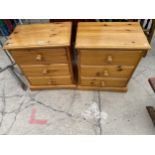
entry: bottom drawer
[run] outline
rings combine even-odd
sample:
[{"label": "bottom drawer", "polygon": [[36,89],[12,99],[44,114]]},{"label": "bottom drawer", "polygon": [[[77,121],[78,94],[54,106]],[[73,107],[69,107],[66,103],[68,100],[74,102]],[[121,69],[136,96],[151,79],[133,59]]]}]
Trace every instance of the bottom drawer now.
[{"label": "bottom drawer", "polygon": [[124,87],[126,86],[128,81],[127,79],[115,78],[110,78],[106,79],[100,78],[88,78],[82,77],[81,80],[80,85],[87,86],[103,87]]},{"label": "bottom drawer", "polygon": [[65,85],[72,84],[71,77],[67,76],[62,76],[64,77],[54,77],[56,78],[48,77],[28,77],[28,79],[31,85]]}]

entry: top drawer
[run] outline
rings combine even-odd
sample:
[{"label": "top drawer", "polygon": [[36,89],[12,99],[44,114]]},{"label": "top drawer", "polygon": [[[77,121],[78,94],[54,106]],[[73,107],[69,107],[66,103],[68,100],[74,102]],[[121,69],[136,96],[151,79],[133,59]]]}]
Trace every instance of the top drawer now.
[{"label": "top drawer", "polygon": [[80,63],[84,65],[109,65],[107,64],[114,65],[136,65],[141,57],[142,55],[142,51],[129,51],[123,50],[125,51],[119,50],[93,50],[89,49],[91,50],[79,50],[80,52]]},{"label": "top drawer", "polygon": [[18,64],[25,64],[23,65],[28,64],[48,64],[61,63],[65,63],[66,65],[67,61],[67,58],[65,48],[54,48],[50,49],[30,49],[14,50],[10,52],[12,56]]}]

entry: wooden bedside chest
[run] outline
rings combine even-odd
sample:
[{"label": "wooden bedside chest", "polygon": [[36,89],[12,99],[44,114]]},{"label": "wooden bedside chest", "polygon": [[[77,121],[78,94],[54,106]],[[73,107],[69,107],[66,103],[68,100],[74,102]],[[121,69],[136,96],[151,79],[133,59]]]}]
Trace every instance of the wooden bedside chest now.
[{"label": "wooden bedside chest", "polygon": [[127,85],[135,69],[142,57],[149,48],[150,50],[150,46],[147,40],[139,23],[137,22],[92,22],[82,23],[82,22],[78,24],[78,28],[76,40],[76,45],[78,57],[78,88],[83,89],[107,90],[118,91],[127,91]]},{"label": "wooden bedside chest", "polygon": [[70,88],[75,87],[72,68],[70,47],[71,33],[71,22],[62,22],[64,23],[58,22],[60,23],[35,24],[27,25],[18,25],[10,36],[7,42],[5,44],[3,48],[9,50],[9,51],[27,78],[30,84],[30,89],[36,89],[59,88]]}]

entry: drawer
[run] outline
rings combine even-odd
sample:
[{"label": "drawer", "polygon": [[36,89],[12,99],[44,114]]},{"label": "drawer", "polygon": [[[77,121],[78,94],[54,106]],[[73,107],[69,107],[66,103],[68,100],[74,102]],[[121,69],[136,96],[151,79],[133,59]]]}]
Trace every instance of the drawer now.
[{"label": "drawer", "polygon": [[70,76],[64,76],[60,77],[54,77],[56,78],[52,77],[28,77],[28,79],[31,85],[63,85],[72,84]]},{"label": "drawer", "polygon": [[136,65],[140,59],[142,55],[143,52],[141,51],[131,51],[113,50],[80,50],[80,59],[79,59],[81,64],[86,65]]},{"label": "drawer", "polygon": [[31,76],[29,77],[33,76],[31,77],[36,76],[63,76],[70,75],[68,64],[55,64],[51,65],[24,65],[20,66],[26,76]]},{"label": "drawer", "polygon": [[88,77],[105,77],[109,78],[107,77],[126,78],[124,77],[129,78],[133,71],[134,67],[135,66],[129,66],[117,65],[113,66],[115,65],[112,66],[112,65],[107,66],[109,65],[105,66],[82,66],[81,64],[80,69],[81,76]]},{"label": "drawer", "polygon": [[34,49],[17,50],[11,51],[11,54],[12,56],[18,64],[45,64],[62,63],[66,63],[67,65],[67,58],[65,48],[57,48],[53,49],[53,48],[51,49]]},{"label": "drawer", "polygon": [[103,87],[124,87],[128,84],[127,83],[128,80],[124,78],[125,79],[121,78],[110,78],[106,79],[100,78],[89,78],[81,77],[80,85],[87,86]]}]

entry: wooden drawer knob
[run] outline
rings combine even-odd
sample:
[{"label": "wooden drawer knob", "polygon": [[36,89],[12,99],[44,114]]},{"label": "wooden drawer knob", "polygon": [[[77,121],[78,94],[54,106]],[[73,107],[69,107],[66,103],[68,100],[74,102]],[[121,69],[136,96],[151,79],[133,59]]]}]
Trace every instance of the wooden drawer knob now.
[{"label": "wooden drawer knob", "polygon": [[104,87],[105,86],[105,82],[103,81],[101,81],[101,86]]},{"label": "wooden drawer knob", "polygon": [[44,69],[42,72],[42,74],[46,75],[48,73],[48,69]]},{"label": "wooden drawer knob", "polygon": [[112,56],[108,56],[107,59],[108,62],[111,63],[113,61]]},{"label": "wooden drawer knob", "polygon": [[39,61],[41,61],[43,57],[41,56],[43,55],[39,54],[36,56],[36,60]]},{"label": "wooden drawer knob", "polygon": [[104,70],[104,76],[108,77],[109,75],[108,70]]}]

